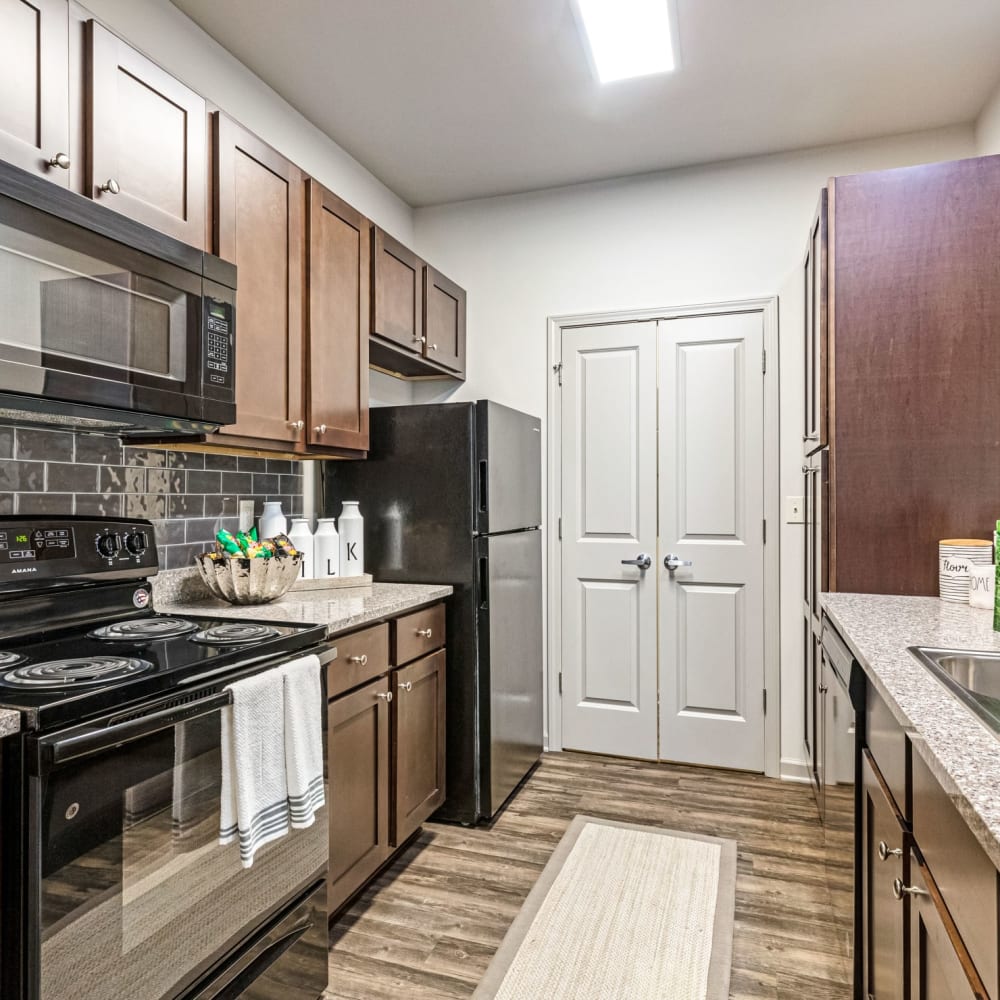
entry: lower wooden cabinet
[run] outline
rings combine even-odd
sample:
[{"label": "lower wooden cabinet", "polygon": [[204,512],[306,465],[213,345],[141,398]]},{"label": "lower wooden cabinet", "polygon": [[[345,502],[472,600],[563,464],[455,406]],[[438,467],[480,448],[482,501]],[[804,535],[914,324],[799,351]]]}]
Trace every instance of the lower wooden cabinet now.
[{"label": "lower wooden cabinet", "polygon": [[328,906],[333,913],[390,857],[390,692],[388,676],[330,702],[328,710],[328,765],[330,857],[328,880]]},{"label": "lower wooden cabinet", "polygon": [[445,650],[440,651],[392,672],[392,753],[394,768],[392,828],[391,842],[394,847],[401,844],[435,811],[443,804],[445,793]]}]

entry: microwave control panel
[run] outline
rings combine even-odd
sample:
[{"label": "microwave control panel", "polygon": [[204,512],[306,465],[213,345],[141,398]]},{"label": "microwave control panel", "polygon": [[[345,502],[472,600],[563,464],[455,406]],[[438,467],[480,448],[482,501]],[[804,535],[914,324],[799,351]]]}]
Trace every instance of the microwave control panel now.
[{"label": "microwave control panel", "polygon": [[233,389],[235,372],[233,316],[233,304],[207,295],[204,300],[205,306],[204,367],[204,384],[222,388]]}]

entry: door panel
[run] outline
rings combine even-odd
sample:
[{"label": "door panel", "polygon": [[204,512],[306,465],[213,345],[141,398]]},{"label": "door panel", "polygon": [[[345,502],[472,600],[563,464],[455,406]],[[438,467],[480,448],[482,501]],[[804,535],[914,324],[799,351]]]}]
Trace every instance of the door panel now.
[{"label": "door panel", "polygon": [[67,186],[70,170],[49,164],[59,153],[69,157],[68,13],[65,0],[0,0],[0,158],[19,167],[41,175],[62,186]]},{"label": "door panel", "polygon": [[382,337],[416,353],[421,353],[425,339],[423,335],[423,261],[401,243],[377,227],[374,231],[374,311],[372,319],[372,333]]},{"label": "door panel", "polygon": [[657,756],[656,572],[621,563],[645,553],[656,559],[656,323],[646,322],[574,329],[563,331],[562,458],[563,743],[567,748],[653,759]]},{"label": "door panel", "polygon": [[425,357],[464,375],[466,350],[466,291],[433,268],[426,264],[424,271],[424,352]]},{"label": "door panel", "polygon": [[[96,22],[91,20],[87,26],[89,45],[89,151],[88,194],[110,208],[198,248],[205,248],[207,158],[206,151],[206,101]],[[113,192],[104,188],[113,181],[120,189]]]},{"label": "door panel", "polygon": [[659,483],[660,558],[669,553],[693,564],[669,572],[660,561],[660,758],[763,771],[763,443],[763,320],[760,312],[710,314],[660,322]]}]

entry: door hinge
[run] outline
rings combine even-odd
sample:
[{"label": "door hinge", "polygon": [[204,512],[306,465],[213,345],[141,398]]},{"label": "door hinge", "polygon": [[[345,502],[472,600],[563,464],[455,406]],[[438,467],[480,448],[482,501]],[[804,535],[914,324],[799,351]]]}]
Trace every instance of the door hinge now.
[{"label": "door hinge", "polygon": [[562,541],[562,519],[560,515],[558,518],[558,540]]},{"label": "door hinge", "polygon": [[558,677],[558,692],[561,696],[563,689],[562,672],[559,672]]},{"label": "door hinge", "polygon": [[766,356],[766,347],[762,351],[762,373],[766,373],[766,365],[767,361]]},{"label": "door hinge", "polygon": [[767,692],[766,687],[763,691],[763,711],[766,716],[767,713]]},{"label": "door hinge", "polygon": [[762,519],[762,539],[764,545],[767,541],[767,524],[766,519]]},{"label": "door hinge", "polygon": [[553,370],[557,377],[557,384],[561,387],[563,383],[562,376],[563,363],[560,362],[553,365]]}]

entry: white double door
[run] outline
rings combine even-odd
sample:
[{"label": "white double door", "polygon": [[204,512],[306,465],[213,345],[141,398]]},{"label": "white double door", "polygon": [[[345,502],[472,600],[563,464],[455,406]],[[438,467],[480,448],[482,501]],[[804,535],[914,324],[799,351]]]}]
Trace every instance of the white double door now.
[{"label": "white double door", "polygon": [[665,320],[565,329],[562,335],[562,618],[562,740],[564,748],[641,758],[669,760],[761,771],[764,765],[763,373],[763,319],[761,311],[712,311]]}]

